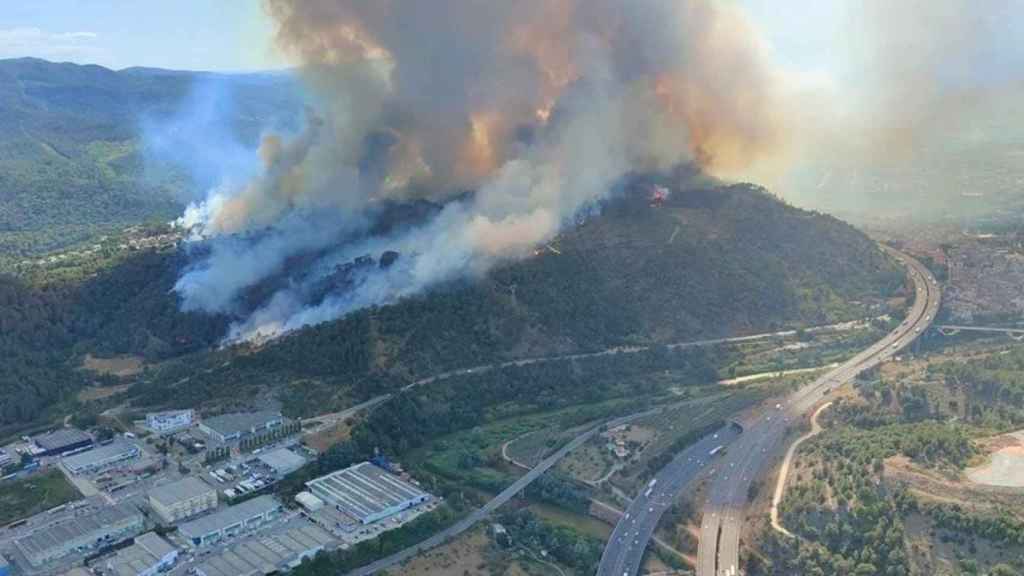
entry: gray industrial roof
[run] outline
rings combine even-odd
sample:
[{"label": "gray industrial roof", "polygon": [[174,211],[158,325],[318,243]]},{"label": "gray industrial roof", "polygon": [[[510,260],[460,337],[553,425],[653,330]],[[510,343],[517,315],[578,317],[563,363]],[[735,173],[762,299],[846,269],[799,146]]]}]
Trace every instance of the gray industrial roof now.
[{"label": "gray industrial roof", "polygon": [[249,576],[266,574],[278,570],[301,555],[323,548],[332,540],[331,536],[319,527],[309,524],[305,524],[277,534],[247,539],[227,550],[204,561],[198,568],[201,573],[207,576]]},{"label": "gray industrial roof", "polygon": [[94,465],[101,464],[109,460],[115,460],[133,451],[140,451],[136,445],[123,440],[116,440],[105,446],[100,446],[74,455],[65,457],[62,461],[67,468],[72,471]]},{"label": "gray industrial roof", "polygon": [[162,505],[166,507],[170,507],[178,503],[214,490],[212,487],[196,477],[188,476],[178,481],[154,487],[148,492],[148,496]]},{"label": "gray industrial roof", "polygon": [[116,576],[136,576],[156,566],[165,557],[176,549],[162,538],[151,531],[136,538],[133,544],[118,551],[109,564],[112,570]]},{"label": "gray industrial roof", "polygon": [[36,554],[62,544],[67,541],[79,538],[84,535],[92,533],[125,520],[130,517],[137,515],[141,521],[141,513],[128,503],[100,508],[91,514],[52,524],[16,540],[17,545],[25,552],[31,554]]},{"label": "gray industrial roof", "polygon": [[34,437],[33,440],[36,445],[45,450],[52,450],[75,444],[80,442],[91,441],[91,437],[83,431],[72,428],[64,428],[49,433]]},{"label": "gray industrial roof", "polygon": [[305,464],[306,459],[292,451],[286,448],[279,448],[259,455],[259,460],[280,474],[285,474],[297,469]]},{"label": "gray industrial roof", "polygon": [[230,435],[236,432],[247,432],[253,428],[258,428],[270,421],[283,419],[281,413],[273,411],[258,411],[247,413],[231,413],[204,419],[203,424],[209,428],[214,430],[225,436]]},{"label": "gray industrial roof", "polygon": [[326,476],[315,479],[306,484],[311,488],[318,487],[326,492],[335,505],[341,506],[344,512],[356,518],[363,520],[406,502],[426,496],[425,492],[378,467],[368,462],[364,462]]},{"label": "gray industrial roof", "polygon": [[279,508],[280,504],[272,495],[263,495],[239,504],[225,508],[212,514],[190,521],[179,526],[179,533],[189,538],[195,538],[202,537]]}]

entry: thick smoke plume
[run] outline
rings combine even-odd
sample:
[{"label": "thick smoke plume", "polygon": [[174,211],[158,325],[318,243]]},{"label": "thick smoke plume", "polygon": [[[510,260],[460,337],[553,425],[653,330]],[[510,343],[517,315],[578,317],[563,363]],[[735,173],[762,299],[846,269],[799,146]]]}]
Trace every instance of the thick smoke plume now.
[{"label": "thick smoke plume", "polygon": [[[270,336],[407,296],[444,280],[482,273],[501,261],[522,257],[584,211],[593,209],[625,174],[692,163],[716,177],[752,177],[770,185],[805,159],[856,162],[882,152],[908,149],[938,126],[954,123],[990,85],[1006,83],[999,65],[983,71],[972,65],[990,49],[993,17],[967,0],[940,5],[924,1],[855,3],[845,61],[848,78],[821,86],[781,67],[759,32],[735,4],[712,0],[428,0],[265,0],[281,49],[296,60],[311,96],[306,129],[296,136],[266,135],[259,150],[263,168],[244,185],[229,177],[200,204],[190,206],[182,221],[204,240],[207,253],[176,285],[186,308],[241,313],[230,339]],[[240,311],[237,301],[246,289],[281,272],[299,254],[317,254],[311,269],[280,288],[256,312]],[[375,218],[386,206],[425,198],[443,206],[430,220],[397,230],[375,226]],[[401,256],[386,267],[349,266],[361,255],[397,251]]]},{"label": "thick smoke plume", "polygon": [[[336,317],[354,309],[397,299],[453,277],[483,273],[497,262],[526,255],[581,212],[592,209],[624,174],[637,170],[663,170],[684,162],[696,162],[711,173],[729,173],[785,153],[786,118],[780,79],[740,11],[709,0],[621,2],[617,0],[511,0],[507,2],[360,0],[268,0],[267,9],[279,25],[278,44],[301,63],[301,73],[313,96],[306,130],[294,137],[266,136],[260,148],[262,171],[245,185],[216,187],[204,202],[191,206],[181,221],[207,242],[209,253],[176,285],[186,308],[230,312],[242,290],[282,270],[291,256],[335,246],[318,260],[315,273],[278,291],[266,305],[235,324],[230,339],[267,336]],[[370,235],[374,211],[384,203],[426,198],[444,205],[436,217],[414,228]],[[343,289],[311,301],[309,287],[347,261],[387,250],[401,253],[394,266],[351,270]]]}]

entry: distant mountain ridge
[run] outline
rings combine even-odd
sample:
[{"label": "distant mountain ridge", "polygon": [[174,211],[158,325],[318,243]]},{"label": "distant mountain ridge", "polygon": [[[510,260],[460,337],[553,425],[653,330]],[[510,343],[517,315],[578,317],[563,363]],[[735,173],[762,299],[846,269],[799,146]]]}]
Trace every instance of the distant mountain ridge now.
[{"label": "distant mountain ridge", "polygon": [[32,254],[64,246],[85,238],[96,231],[155,218],[168,219],[180,213],[184,200],[198,185],[183,168],[147,159],[142,146],[140,118],[163,119],[181,112],[198,85],[215,85],[231,93],[230,108],[225,115],[232,136],[253,148],[268,117],[297,117],[301,110],[301,97],[294,79],[283,73],[230,74],[137,68],[114,71],[100,66],[50,62],[33,58],[0,60],[0,252],[8,257]]}]

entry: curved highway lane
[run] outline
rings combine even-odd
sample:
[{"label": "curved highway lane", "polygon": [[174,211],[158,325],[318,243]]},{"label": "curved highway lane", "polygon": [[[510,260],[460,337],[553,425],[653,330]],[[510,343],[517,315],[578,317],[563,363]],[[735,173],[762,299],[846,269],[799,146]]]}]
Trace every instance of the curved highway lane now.
[{"label": "curved highway lane", "polygon": [[777,455],[784,442],[787,427],[808,412],[835,387],[851,380],[858,374],[879,364],[906,346],[927,329],[938,311],[940,297],[935,279],[927,269],[917,261],[891,248],[882,247],[906,265],[917,292],[915,302],[906,319],[897,329],[838,367],[784,399],[771,404],[748,424],[746,431],[730,448],[716,474],[712,477],[701,526],[698,554],[698,576],[734,576],[739,574],[739,546],[750,484]]},{"label": "curved highway lane", "polygon": [[597,572],[598,576],[638,575],[646,548],[663,514],[670,508],[677,497],[705,466],[721,456],[728,445],[740,436],[739,428],[727,424],[715,432],[706,436],[677,455],[669,464],[662,468],[640,494],[635,497],[616,525],[603,552]]}]

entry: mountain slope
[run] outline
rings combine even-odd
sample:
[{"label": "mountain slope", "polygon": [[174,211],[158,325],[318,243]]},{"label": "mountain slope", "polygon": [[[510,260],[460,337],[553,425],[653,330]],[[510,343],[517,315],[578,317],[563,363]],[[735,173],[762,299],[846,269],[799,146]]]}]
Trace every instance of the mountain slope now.
[{"label": "mountain slope", "polygon": [[600,349],[623,344],[651,344],[776,329],[786,325],[818,324],[863,316],[864,310],[849,301],[876,301],[902,286],[902,275],[866,236],[834,218],[789,207],[755,187],[740,185],[677,192],[663,207],[651,207],[642,193],[609,204],[604,213],[569,231],[532,258],[500,267],[483,279],[458,281],[393,305],[364,310],[337,321],[312,327],[257,348],[243,347],[166,363],[132,391],[141,403],[163,403],[169,389],[198,403],[261,388],[278,395],[297,413],[368,397],[430,374],[493,361]]},{"label": "mountain slope", "polygon": [[275,75],[225,75],[145,69],[111,70],[94,65],[86,66],[27,58],[0,61],[0,255],[9,258],[52,249],[82,240],[95,231],[154,218],[169,219],[180,214],[182,201],[189,197],[189,189],[209,182],[197,183],[180,167],[154,162],[144,154],[142,118],[158,121],[180,113],[191,105],[190,96],[198,86],[222,90],[231,137],[248,146],[254,146],[267,119],[279,117],[295,120],[302,107],[295,85],[288,77]]}]

